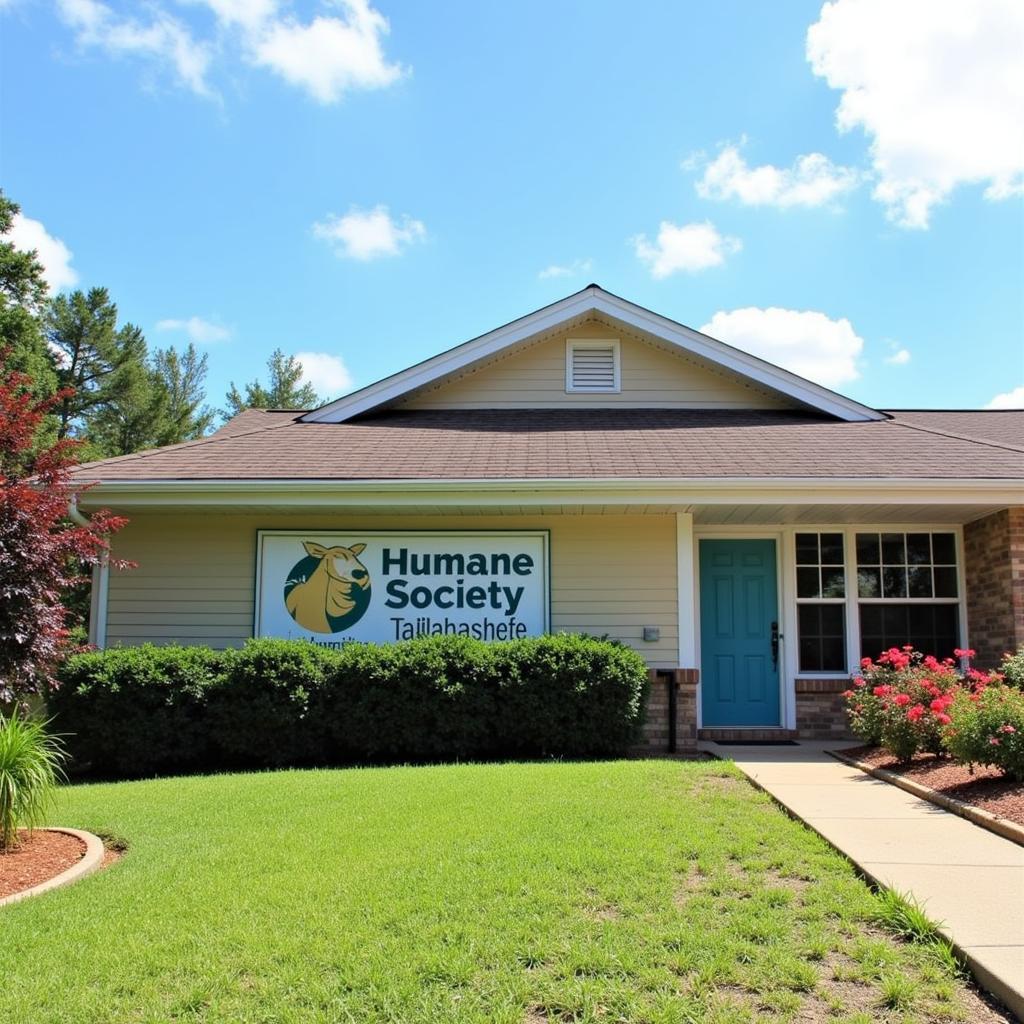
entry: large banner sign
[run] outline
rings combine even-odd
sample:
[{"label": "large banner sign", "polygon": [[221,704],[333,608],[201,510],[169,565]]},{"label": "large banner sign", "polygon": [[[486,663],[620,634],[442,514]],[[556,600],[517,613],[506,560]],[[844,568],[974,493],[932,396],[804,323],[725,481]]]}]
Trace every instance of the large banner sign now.
[{"label": "large banner sign", "polygon": [[261,636],[304,639],[333,648],[351,641],[391,642],[426,635],[461,635],[486,640],[507,640],[545,633],[549,627],[548,531],[473,531],[453,533],[431,531],[339,532],[266,530],[258,533],[255,634]]}]

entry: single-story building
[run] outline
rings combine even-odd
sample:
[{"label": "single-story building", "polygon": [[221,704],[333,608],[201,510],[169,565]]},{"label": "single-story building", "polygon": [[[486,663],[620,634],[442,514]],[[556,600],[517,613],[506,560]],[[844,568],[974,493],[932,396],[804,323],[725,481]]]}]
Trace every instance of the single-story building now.
[{"label": "single-story building", "polygon": [[138,563],[131,571],[98,570],[94,583],[91,638],[98,646],[155,642],[236,646],[255,635],[291,636],[331,645],[444,632],[500,639],[566,629],[617,638],[638,649],[662,681],[653,690],[646,739],[652,749],[692,746],[699,731],[708,738],[827,737],[844,729],[839,696],[862,657],[905,642],[942,657],[970,645],[986,667],[1024,643],[1024,411],[876,410],[593,286],[312,411],[247,410],[204,439],[81,466],[82,509],[109,507],[131,519],[114,541],[115,554]]}]

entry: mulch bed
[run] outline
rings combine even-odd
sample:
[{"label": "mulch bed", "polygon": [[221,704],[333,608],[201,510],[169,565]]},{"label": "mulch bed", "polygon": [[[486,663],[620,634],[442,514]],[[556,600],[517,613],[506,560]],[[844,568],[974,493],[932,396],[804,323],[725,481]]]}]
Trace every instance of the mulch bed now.
[{"label": "mulch bed", "polygon": [[973,770],[948,758],[930,754],[917,754],[909,762],[898,762],[885,748],[862,746],[843,749],[843,753],[858,760],[903,776],[947,796],[983,809],[1002,818],[1024,826],[1024,784],[1009,780],[994,768],[975,766]]},{"label": "mulch bed", "polygon": [[12,851],[0,854],[0,898],[28,889],[58,875],[79,861],[86,854],[86,844],[76,837],[62,833],[39,830],[29,832],[22,831],[19,846]]}]

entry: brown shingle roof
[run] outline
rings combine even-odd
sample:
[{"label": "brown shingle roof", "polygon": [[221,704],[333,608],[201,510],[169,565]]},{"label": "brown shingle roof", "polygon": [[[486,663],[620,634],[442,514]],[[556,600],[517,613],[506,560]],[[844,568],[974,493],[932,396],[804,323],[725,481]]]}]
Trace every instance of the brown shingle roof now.
[{"label": "brown shingle roof", "polygon": [[74,474],[79,481],[212,480],[286,480],[686,478],[729,477],[1024,479],[1024,450],[942,432],[900,419],[870,422],[845,422],[797,412],[710,410],[567,409],[563,410],[390,411],[343,423],[299,423],[291,415],[268,413],[233,422],[240,428],[188,443],[84,465]]},{"label": "brown shingle roof", "polygon": [[1018,410],[893,410],[888,413],[899,422],[914,425],[922,428],[973,439],[991,442],[1024,451],[1024,409]]}]

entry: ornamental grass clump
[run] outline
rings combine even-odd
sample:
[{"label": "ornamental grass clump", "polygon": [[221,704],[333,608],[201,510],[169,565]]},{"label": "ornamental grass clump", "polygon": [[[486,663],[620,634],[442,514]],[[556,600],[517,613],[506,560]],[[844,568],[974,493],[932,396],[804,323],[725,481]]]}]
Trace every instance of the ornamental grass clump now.
[{"label": "ornamental grass clump", "polygon": [[973,692],[962,690],[957,694],[950,710],[952,721],[944,731],[944,742],[949,753],[962,763],[995,767],[1015,781],[1024,782],[1024,692],[1016,687],[998,683],[979,686]]},{"label": "ornamental grass clump", "polygon": [[63,766],[66,756],[60,739],[46,732],[45,723],[14,711],[7,718],[0,712],[0,853],[9,851],[17,845],[19,828],[33,828],[41,823],[52,801],[58,782],[64,779]]}]

